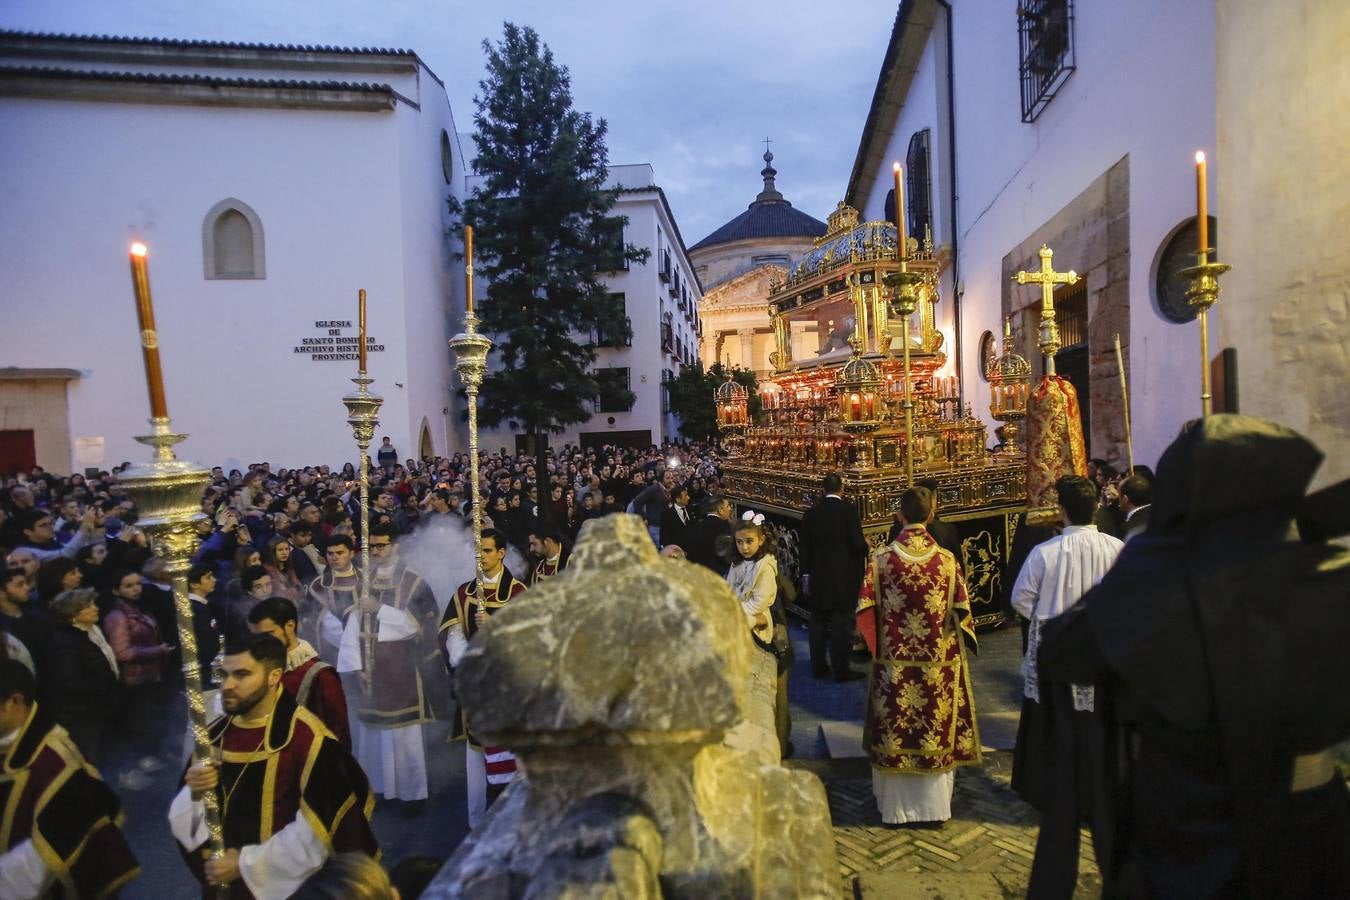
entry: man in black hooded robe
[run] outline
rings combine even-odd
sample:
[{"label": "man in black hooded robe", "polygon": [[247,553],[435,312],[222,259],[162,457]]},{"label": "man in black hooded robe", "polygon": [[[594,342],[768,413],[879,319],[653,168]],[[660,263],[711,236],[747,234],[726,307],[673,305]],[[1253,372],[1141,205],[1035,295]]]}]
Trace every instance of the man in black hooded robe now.
[{"label": "man in black hooded robe", "polygon": [[[1127,544],[1112,570],[1079,604],[1044,630],[1039,653],[1042,676],[1075,683],[1094,682],[1107,695],[1122,754],[1107,759],[1098,776],[1119,803],[1109,834],[1093,834],[1109,848],[1105,897],[1234,897],[1241,898],[1350,897],[1350,796],[1328,749],[1350,735],[1350,654],[1350,552],[1324,541],[1350,528],[1325,516],[1328,506],[1303,496],[1323,454],[1300,434],[1269,421],[1236,415],[1216,415],[1189,423],[1160,460],[1150,529]],[[1322,518],[1294,537],[1294,518],[1311,508]],[[1328,490],[1344,496],[1345,484]]]}]

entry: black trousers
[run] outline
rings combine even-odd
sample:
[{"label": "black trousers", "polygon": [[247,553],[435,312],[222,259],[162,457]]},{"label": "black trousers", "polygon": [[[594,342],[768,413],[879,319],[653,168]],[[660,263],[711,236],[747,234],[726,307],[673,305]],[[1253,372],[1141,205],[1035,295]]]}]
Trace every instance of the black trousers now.
[{"label": "black trousers", "polygon": [[822,675],[831,672],[836,675],[846,673],[850,668],[851,646],[855,628],[854,609],[840,606],[824,610],[812,609],[808,625],[811,666],[813,674]]}]

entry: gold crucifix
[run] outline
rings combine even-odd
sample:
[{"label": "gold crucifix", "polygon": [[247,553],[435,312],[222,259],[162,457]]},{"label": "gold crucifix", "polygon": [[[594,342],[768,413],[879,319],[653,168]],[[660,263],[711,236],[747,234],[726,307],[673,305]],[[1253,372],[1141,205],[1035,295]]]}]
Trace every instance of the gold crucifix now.
[{"label": "gold crucifix", "polygon": [[1056,319],[1053,301],[1054,286],[1058,284],[1073,285],[1079,280],[1074,270],[1063,273],[1053,271],[1052,263],[1053,251],[1043,244],[1039,252],[1041,266],[1038,272],[1018,271],[1014,278],[1019,285],[1034,283],[1041,285],[1043,302],[1039,336],[1039,348],[1046,358],[1046,374],[1055,375],[1055,355],[1061,346],[1059,330]]}]

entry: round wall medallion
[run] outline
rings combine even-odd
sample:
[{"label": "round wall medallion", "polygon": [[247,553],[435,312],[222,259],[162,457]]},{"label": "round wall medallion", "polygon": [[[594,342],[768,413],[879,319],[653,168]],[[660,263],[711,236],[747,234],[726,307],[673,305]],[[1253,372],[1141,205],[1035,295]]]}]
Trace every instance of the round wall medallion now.
[{"label": "round wall medallion", "polygon": [[979,354],[980,374],[982,379],[987,383],[990,368],[998,353],[995,334],[991,331],[986,330],[982,334],[979,341]]},{"label": "round wall medallion", "polygon": [[[1197,230],[1196,219],[1192,217],[1172,234],[1159,254],[1154,283],[1154,300],[1159,313],[1170,322],[1184,324],[1196,319],[1196,311],[1190,305],[1186,297],[1186,291],[1191,282],[1179,274],[1184,269],[1196,265]],[[1209,216],[1209,242],[1212,249],[1218,247],[1216,218]],[[1216,252],[1211,254],[1211,262],[1218,260]]]}]

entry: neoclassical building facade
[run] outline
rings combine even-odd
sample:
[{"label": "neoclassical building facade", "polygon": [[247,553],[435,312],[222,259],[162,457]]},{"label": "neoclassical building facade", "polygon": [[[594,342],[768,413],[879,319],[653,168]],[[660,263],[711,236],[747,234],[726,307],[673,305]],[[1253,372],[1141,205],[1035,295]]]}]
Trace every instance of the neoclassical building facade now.
[{"label": "neoclassical building facade", "polygon": [[702,335],[700,357],[705,368],[719,361],[733,366],[752,369],[762,377],[772,371],[768,354],[776,347],[767,308],[767,297],[771,280],[784,278],[792,260],[814,248],[814,240],[826,231],[825,223],[793,207],[776,188],[772,152],[764,153],[763,188],[746,210],[691,247],[688,255],[705,290],[698,309]]}]

